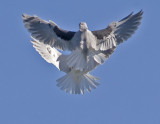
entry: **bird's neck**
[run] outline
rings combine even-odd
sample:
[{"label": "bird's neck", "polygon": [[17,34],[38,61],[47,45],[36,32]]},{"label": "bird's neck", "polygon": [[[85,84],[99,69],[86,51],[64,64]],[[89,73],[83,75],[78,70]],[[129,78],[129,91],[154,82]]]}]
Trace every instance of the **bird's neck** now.
[{"label": "bird's neck", "polygon": [[89,29],[79,29],[80,33],[81,31],[82,33],[87,31]]}]

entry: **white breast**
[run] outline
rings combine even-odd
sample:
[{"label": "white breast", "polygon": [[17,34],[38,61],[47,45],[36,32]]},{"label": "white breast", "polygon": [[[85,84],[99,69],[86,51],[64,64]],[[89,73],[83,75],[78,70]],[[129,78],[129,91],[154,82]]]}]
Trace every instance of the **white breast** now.
[{"label": "white breast", "polygon": [[94,35],[93,35],[91,31],[87,30],[83,32],[80,31],[76,32],[75,36],[73,37],[71,41],[74,48],[82,48],[82,46],[85,47],[89,48],[88,49],[92,48],[96,48],[96,39]]},{"label": "white breast", "polygon": [[87,30],[85,34],[87,46],[88,49],[93,48],[97,47],[96,46],[96,39],[94,35],[93,35],[91,31]]}]

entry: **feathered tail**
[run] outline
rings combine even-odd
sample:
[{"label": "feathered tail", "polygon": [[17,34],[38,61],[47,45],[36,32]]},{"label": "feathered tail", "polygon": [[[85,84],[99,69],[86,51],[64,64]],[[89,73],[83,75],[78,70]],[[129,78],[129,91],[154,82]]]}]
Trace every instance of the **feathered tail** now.
[{"label": "feathered tail", "polygon": [[90,73],[85,74],[80,71],[78,71],[72,70],[72,71],[68,73],[64,76],[58,79],[57,82],[58,82],[57,86],[61,88],[61,90],[63,90],[67,92],[70,92],[72,94],[84,94],[85,90],[89,91],[90,93],[91,91],[91,89],[95,89],[99,83],[95,80],[97,80],[99,79],[95,77],[89,74]]}]

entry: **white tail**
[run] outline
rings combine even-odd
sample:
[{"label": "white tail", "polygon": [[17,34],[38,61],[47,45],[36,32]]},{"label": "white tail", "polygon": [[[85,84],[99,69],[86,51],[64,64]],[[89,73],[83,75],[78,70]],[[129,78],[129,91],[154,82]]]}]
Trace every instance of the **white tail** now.
[{"label": "white tail", "polygon": [[68,73],[64,76],[58,79],[57,82],[58,82],[57,86],[61,88],[63,90],[67,92],[70,92],[72,94],[84,94],[85,90],[89,91],[90,93],[91,91],[91,89],[95,89],[99,83],[95,81],[99,79],[93,76],[88,73],[87,74],[85,73],[80,72],[82,71],[78,71],[72,70],[72,71]]}]

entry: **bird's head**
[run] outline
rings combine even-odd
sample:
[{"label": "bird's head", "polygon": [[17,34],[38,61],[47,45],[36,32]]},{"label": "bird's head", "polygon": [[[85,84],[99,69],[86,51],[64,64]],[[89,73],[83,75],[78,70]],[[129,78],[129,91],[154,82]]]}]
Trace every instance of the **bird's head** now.
[{"label": "bird's head", "polygon": [[82,31],[86,31],[88,28],[86,23],[85,22],[81,22],[79,25],[79,30]]}]

